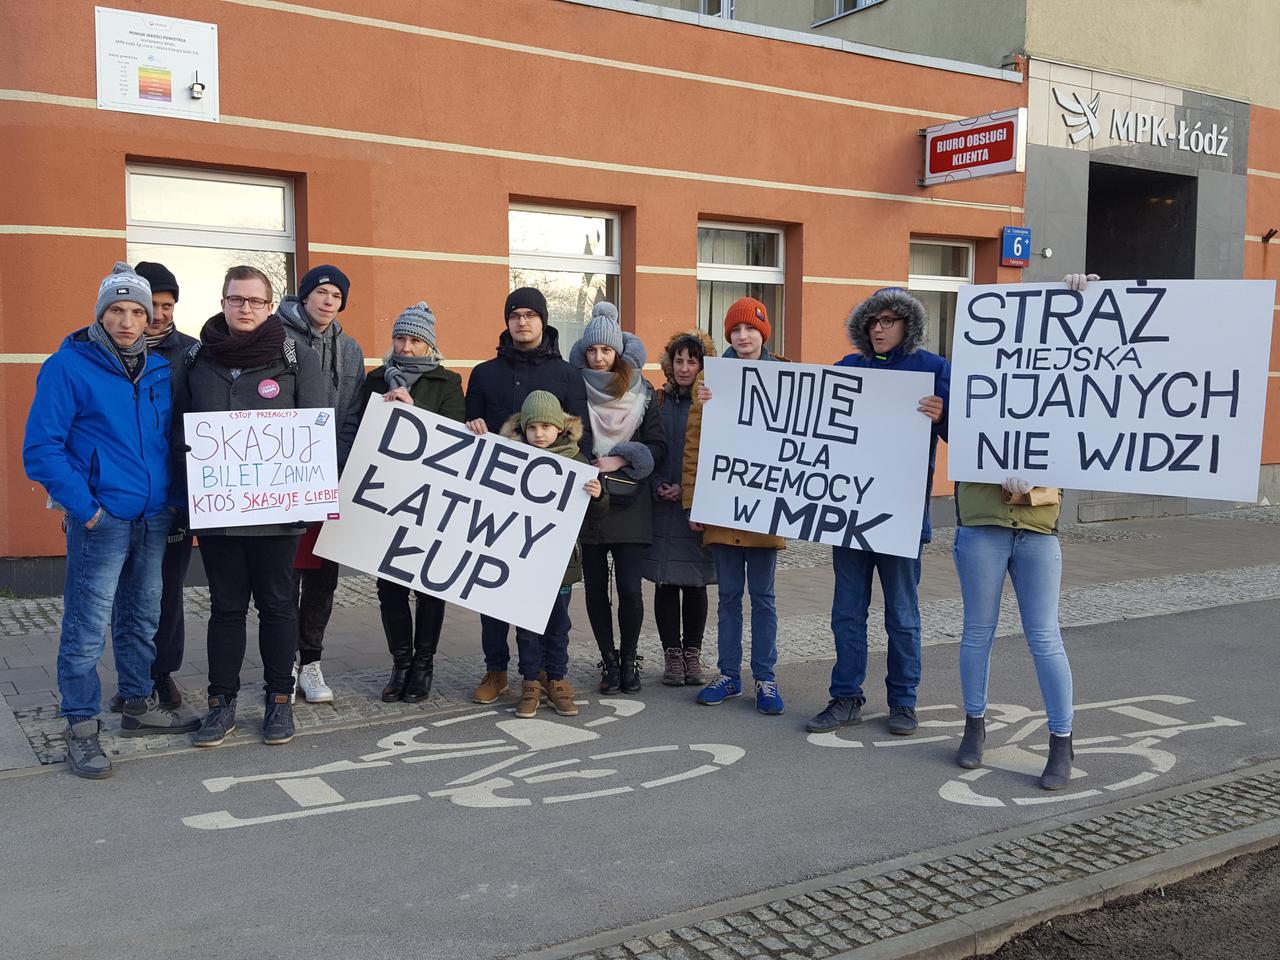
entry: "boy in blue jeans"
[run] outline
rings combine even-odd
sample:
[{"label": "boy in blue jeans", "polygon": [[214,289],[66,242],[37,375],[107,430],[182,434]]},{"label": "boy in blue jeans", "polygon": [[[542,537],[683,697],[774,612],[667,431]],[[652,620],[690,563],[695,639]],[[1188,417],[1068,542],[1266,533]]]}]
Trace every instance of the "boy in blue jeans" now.
[{"label": "boy in blue jeans", "polygon": [[[541,633],[522,627],[517,627],[518,663],[523,682],[521,698],[515,712],[516,718],[534,718],[543,694],[559,716],[576,716],[575,691],[566,676],[568,667],[568,635],[572,625],[568,611],[572,583],[581,579],[582,571],[579,548],[576,542],[546,626]],[[580,462],[586,462],[579,445],[583,430],[581,418],[566,414],[554,394],[540,390],[529,393],[518,413],[511,416],[503,426],[501,435]],[[584,484],[584,490],[593,498],[583,519],[597,519],[608,510],[608,498],[597,476]]]}]

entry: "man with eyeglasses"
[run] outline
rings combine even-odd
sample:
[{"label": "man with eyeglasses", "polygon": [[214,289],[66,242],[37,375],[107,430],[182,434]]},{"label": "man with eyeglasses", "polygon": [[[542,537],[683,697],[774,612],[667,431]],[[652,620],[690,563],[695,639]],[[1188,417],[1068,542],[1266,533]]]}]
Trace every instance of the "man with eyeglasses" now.
[{"label": "man with eyeglasses", "polygon": [[[285,296],[278,309],[288,336],[301,346],[314,350],[319,357],[328,397],[326,405],[334,408],[339,470],[344,465],[359,426],[363,410],[360,398],[365,376],[363,351],[355,339],[344,332],[338,316],[349,304],[350,280],[337,266],[326,264],[310,269],[301,279],[297,296]],[[331,614],[340,566],[334,561],[315,556],[311,549],[322,525],[310,524],[295,561],[294,589],[298,611],[298,688],[308,703],[329,703],[335,699],[321,669],[323,639]]]},{"label": "man with eyeglasses", "polygon": [[[259,646],[266,697],[262,736],[266,744],[284,744],[295,736],[291,701],[294,685],[293,666],[297,643],[297,610],[293,596],[293,563],[303,524],[272,524],[200,530],[200,549],[209,584],[211,610],[207,635],[209,670],[208,711],[193,739],[196,746],[217,746],[235,729],[240,677],[247,642],[246,617],[251,597],[259,613]],[[269,278],[255,267],[235,266],[226,271],[221,312],[210,318],[202,329],[200,341],[185,356],[187,374],[178,399],[178,414],[190,412],[290,409],[328,406],[328,398],[317,354],[287,338],[281,317],[271,312],[273,292]]]},{"label": "man with eyeglasses", "polygon": [[[565,411],[583,420],[583,434],[580,444],[585,460],[593,458],[585,385],[580,372],[560,356],[557,329],[549,324],[546,297],[536,288],[522,287],[510,292],[504,307],[506,326],[500,337],[496,357],[477,365],[471,373],[465,399],[467,426],[477,434],[499,431],[510,415],[520,410],[526,397],[535,390],[545,390],[556,396]],[[508,623],[482,615],[482,641],[487,673],[473,695],[474,703],[490,704],[508,691],[507,674],[510,656]]]},{"label": "man with eyeglasses", "polygon": [[[865,699],[863,688],[867,666],[867,621],[873,573],[878,573],[885,600],[885,622],[888,639],[886,688],[889,711],[888,730],[895,735],[911,735],[918,729],[915,708],[921,669],[921,624],[918,603],[918,588],[921,570],[920,555],[913,559],[837,546],[832,548],[835,583],[831,621],[836,651],[827,707],[805,725],[809,732],[825,732],[860,722]],[[932,539],[928,497],[932,487],[938,440],[947,438],[950,365],[944,358],[923,348],[927,326],[925,306],[901,287],[882,288],[854,309],[846,322],[848,337],[858,352],[846,356],[835,365],[890,370],[921,371],[933,374],[933,394],[921,399],[917,410],[932,423],[920,546]]]}]

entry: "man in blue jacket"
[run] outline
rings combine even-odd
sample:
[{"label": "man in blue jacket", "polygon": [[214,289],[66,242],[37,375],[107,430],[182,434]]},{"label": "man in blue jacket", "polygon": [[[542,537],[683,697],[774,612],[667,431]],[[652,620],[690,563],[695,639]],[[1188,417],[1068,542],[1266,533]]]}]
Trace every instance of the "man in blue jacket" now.
[{"label": "man in blue jacket", "polygon": [[[915,708],[921,669],[921,626],[917,595],[922,563],[919,555],[912,559],[836,546],[832,548],[835,585],[831,619],[837,658],[832,673],[829,705],[805,726],[811,732],[825,732],[860,721],[865,698],[862,687],[867,669],[867,620],[873,573],[877,570],[885,599],[885,622],[888,639],[886,689],[890,712],[888,726],[891,734],[910,735],[918,729]],[[849,339],[859,352],[845,356],[836,365],[889,370],[922,371],[934,375],[933,394],[920,400],[918,410],[932,422],[921,545],[932,539],[929,508],[938,439],[947,439],[950,366],[946,359],[925,349],[926,313],[923,304],[900,287],[883,288],[855,308],[846,322]]]},{"label": "man in blue jacket", "polygon": [[97,671],[109,623],[122,700],[121,733],[127,736],[191,731],[199,722],[182,718],[153,702],[152,666],[161,601],[161,564],[173,512],[170,502],[170,433],[172,402],[169,363],[147,351],[144,331],[153,316],[150,285],[123,262],[100,285],[94,323],[69,335],[40,369],[24,438],[23,455],[26,474],[66,511],[67,564],[57,673],[62,713],[67,719],[68,761],[77,776],[98,780],[112,775],[111,765],[99,743],[101,692]]}]

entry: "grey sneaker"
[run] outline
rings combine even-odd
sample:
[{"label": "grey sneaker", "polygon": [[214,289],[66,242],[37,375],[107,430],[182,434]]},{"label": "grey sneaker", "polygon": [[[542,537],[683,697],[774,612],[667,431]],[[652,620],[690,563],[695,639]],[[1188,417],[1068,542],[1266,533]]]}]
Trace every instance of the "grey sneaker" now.
[{"label": "grey sneaker", "polygon": [[87,779],[105,779],[112,775],[112,766],[101,747],[99,740],[99,722],[97,718],[73,720],[70,717],[66,735],[67,745],[67,759],[72,772],[79,777]]},{"label": "grey sneaker", "polygon": [[701,652],[700,648],[685,647],[683,651],[684,659],[684,685],[695,685],[700,686],[706,683],[705,667],[700,656]]},{"label": "grey sneaker", "polygon": [[219,745],[236,727],[236,712],[237,698],[218,695],[209,697],[209,711],[200,722],[199,728],[192,740],[194,745],[200,747],[210,747]]},{"label": "grey sneaker", "polygon": [[806,725],[806,731],[816,733],[833,731],[839,727],[861,723],[861,711],[865,701],[861,698],[832,698],[825,709],[810,720]]},{"label": "grey sneaker", "polygon": [[664,670],[661,680],[664,685],[679,686],[685,685],[686,675],[684,652],[682,648],[665,648],[664,653]]},{"label": "grey sneaker", "polygon": [[279,745],[289,743],[295,735],[292,705],[288,694],[269,694],[266,697],[263,725],[263,743],[270,745]]},{"label": "grey sneaker", "polygon": [[121,735],[127,737],[187,733],[197,730],[202,722],[194,717],[181,715],[173,711],[161,708],[157,698],[136,698],[125,701],[121,716]]},{"label": "grey sneaker", "polygon": [[917,729],[916,711],[913,707],[901,706],[891,706],[888,722],[888,729],[891,734],[906,736],[914,734]]},{"label": "grey sneaker", "polygon": [[118,693],[110,698],[108,705],[109,712],[118,714],[122,712],[124,704],[124,698]]}]

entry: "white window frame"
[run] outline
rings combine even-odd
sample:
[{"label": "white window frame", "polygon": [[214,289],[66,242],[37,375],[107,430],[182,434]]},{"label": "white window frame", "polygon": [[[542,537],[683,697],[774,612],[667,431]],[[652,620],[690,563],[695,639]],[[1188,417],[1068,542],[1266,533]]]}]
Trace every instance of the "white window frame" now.
[{"label": "white window frame", "polygon": [[699,5],[699,11],[700,15],[728,19],[734,19],[734,12],[735,0],[721,0],[721,5],[720,12],[716,13],[708,13],[709,0],[700,0]]},{"label": "white window frame", "polygon": [[[271,251],[296,255],[296,221],[294,203],[294,182],[289,178],[251,175],[213,169],[198,169],[137,163],[127,165],[125,177],[126,223],[127,242],[132,243]],[[131,217],[131,175],[136,173],[149,175],[170,176],[180,179],[238,183],[284,188],[284,229],[280,230],[175,224],[171,222],[136,220]]]},{"label": "white window frame", "polygon": [[698,229],[715,229],[754,233],[770,233],[778,236],[779,265],[774,267],[717,264],[698,261],[696,268],[697,280],[781,285],[785,288],[785,232],[782,228],[761,224],[731,222],[701,221],[696,224]]},{"label": "white window frame", "polygon": [[975,252],[975,244],[970,241],[959,241],[919,237],[911,237],[909,241],[908,256],[912,244],[961,248],[968,251],[967,262],[967,277],[937,276],[917,274],[909,274],[907,287],[911,290],[958,293],[961,287],[973,283]]},{"label": "white window frame", "polygon": [[525,212],[603,218],[609,222],[611,255],[576,255],[540,253],[536,251],[517,250],[511,246],[510,232],[508,232],[508,251],[509,267],[534,270],[608,274],[618,276],[618,288],[621,293],[621,215],[616,211],[550,205],[512,204],[508,208],[509,212]]},{"label": "white window frame", "polygon": [[835,0],[833,7],[835,12],[824,18],[814,21],[811,26],[820,26],[878,4],[885,0]]}]

